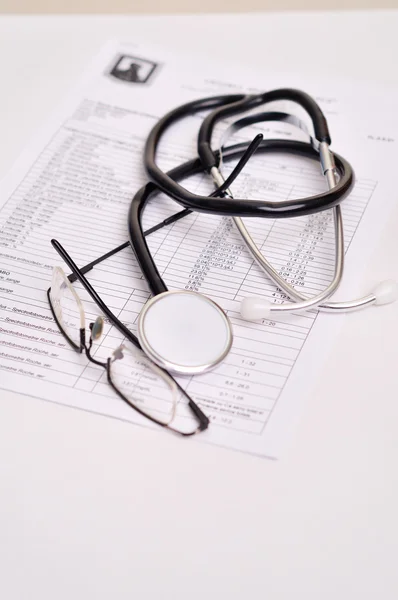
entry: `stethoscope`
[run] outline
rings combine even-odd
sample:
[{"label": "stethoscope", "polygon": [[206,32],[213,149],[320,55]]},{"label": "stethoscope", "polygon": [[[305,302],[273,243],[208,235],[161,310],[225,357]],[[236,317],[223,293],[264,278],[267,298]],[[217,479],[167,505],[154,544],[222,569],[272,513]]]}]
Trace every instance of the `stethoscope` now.
[{"label": "stethoscope", "polygon": [[[183,206],[182,216],[194,211],[232,217],[238,231],[257,264],[292,301],[279,304],[270,303],[262,297],[246,297],[241,304],[241,315],[244,319],[256,321],[281,313],[305,311],[312,308],[332,312],[347,312],[360,309],[372,304],[381,305],[395,301],[398,296],[398,284],[393,281],[386,281],[379,284],[373,292],[359,299],[343,302],[332,302],[328,299],[338,288],[342,280],[344,265],[344,242],[343,223],[340,203],[350,192],[354,184],[354,174],[351,166],[344,158],[330,151],[331,140],[326,119],[317,103],[306,93],[292,89],[281,89],[256,95],[227,95],[207,98],[187,103],[171,111],[158,121],[147,138],[144,153],[144,165],[151,181],[136,193],[130,205],[128,224],[130,242],[145,279],[153,295],[141,311],[138,321],[138,337],[143,350],[158,365],[176,374],[186,375],[203,373],[215,367],[226,357],[231,347],[233,336],[231,323],[225,312],[213,300],[199,293],[185,290],[169,291],[160,275],[146,241],[142,226],[142,214],[147,203],[156,193],[163,192]],[[335,263],[333,280],[322,292],[309,298],[290,285],[260,252],[243,222],[242,217],[286,218],[309,215],[332,208],[335,234]],[[229,188],[254,153],[288,153],[319,161],[328,187],[327,191],[306,198],[277,201],[234,198]],[[161,170],[156,161],[156,154],[159,143],[166,130],[177,121],[203,110],[211,110],[200,126],[197,141],[198,158],[184,163],[166,173]],[[294,116],[280,112],[266,112],[250,114],[233,123],[224,134],[220,149],[214,152],[211,144],[214,130],[219,121],[276,100],[294,101],[304,109],[312,121],[314,136],[310,135],[305,124]],[[253,124],[266,121],[280,121],[289,123],[309,135],[309,142],[280,139],[264,139],[259,135],[249,144],[245,142],[226,146],[227,141],[237,131]],[[181,185],[179,181],[204,172],[209,173],[217,189],[209,196],[197,195]],[[222,164],[234,159],[240,159],[226,180],[222,172]]]}]

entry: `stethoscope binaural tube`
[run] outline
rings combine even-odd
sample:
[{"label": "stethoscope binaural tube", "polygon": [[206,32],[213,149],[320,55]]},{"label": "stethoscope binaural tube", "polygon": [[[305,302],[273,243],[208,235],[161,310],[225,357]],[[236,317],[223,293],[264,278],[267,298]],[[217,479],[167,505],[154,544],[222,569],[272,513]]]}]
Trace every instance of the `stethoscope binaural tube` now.
[{"label": "stethoscope binaural tube", "polygon": [[[223,134],[220,146],[220,162],[218,166],[214,166],[209,170],[216,187],[223,185],[225,181],[222,171],[222,153],[224,146],[231,143],[231,137],[237,132],[249,126],[256,125],[266,122],[275,122],[288,123],[306,134],[309,138],[311,144],[321,155],[322,172],[326,177],[329,190],[337,185],[334,156],[329,163],[328,168],[324,170],[326,164],[322,164],[322,152],[326,152],[326,158],[330,158],[328,147],[325,148],[325,142],[320,142],[311,136],[305,123],[295,116],[285,113],[272,111],[274,112],[253,113],[234,122]],[[284,302],[280,305],[273,306],[273,310],[280,312],[303,311],[316,307],[327,300],[337,289],[341,282],[344,269],[344,234],[341,207],[337,205],[331,209],[333,214],[335,234],[335,249],[334,276],[327,286],[319,293],[310,297],[295,298],[296,302]],[[282,277],[260,251],[252,238],[243,221],[240,217],[232,217],[233,222],[252,256],[263,271],[290,297],[289,291],[294,288]],[[242,301],[241,312],[245,317],[256,309],[255,307],[263,306],[265,302],[259,303],[259,299],[246,298]],[[225,190],[225,194],[232,198],[232,193],[229,188]]]}]

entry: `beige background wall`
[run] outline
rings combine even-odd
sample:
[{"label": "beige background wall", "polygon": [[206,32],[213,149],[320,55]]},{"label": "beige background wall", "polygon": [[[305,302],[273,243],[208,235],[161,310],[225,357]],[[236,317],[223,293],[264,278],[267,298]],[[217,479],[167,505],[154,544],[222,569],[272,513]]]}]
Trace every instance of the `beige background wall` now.
[{"label": "beige background wall", "polygon": [[288,9],[301,10],[340,9],[398,8],[398,0],[0,0],[0,13],[148,13],[186,13],[209,12],[240,12],[254,10],[284,10]]}]

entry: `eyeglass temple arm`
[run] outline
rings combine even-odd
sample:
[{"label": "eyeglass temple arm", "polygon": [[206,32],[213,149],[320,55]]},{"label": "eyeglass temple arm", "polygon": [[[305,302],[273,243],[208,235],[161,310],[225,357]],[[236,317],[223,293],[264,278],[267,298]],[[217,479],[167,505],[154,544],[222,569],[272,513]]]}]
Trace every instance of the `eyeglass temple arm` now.
[{"label": "eyeglass temple arm", "polygon": [[[90,271],[96,265],[102,262],[108,258],[116,254],[122,250],[130,246],[130,242],[125,242],[117,247],[91,262],[86,265],[80,269],[80,273],[84,275],[86,273]],[[144,232],[145,237],[146,236],[166,226],[175,222],[184,217],[191,212],[188,208],[178,212]],[[67,277],[71,283],[75,282],[78,279],[77,274],[73,273]]]},{"label": "eyeglass temple arm", "polygon": [[[224,193],[229,187],[241,172],[248,161],[257,149],[263,138],[263,134],[258,134],[252,141],[241,158],[238,163],[223,184],[210,194],[210,197],[215,197]],[[158,230],[179,220],[192,213],[191,209],[185,209],[176,213],[150,228],[144,232],[144,236],[148,236]],[[114,249],[103,255],[81,268],[79,272],[83,275],[91,270],[96,265],[100,263],[124,249],[130,246],[130,242],[125,242]],[[72,284],[78,279],[77,274],[73,273],[67,277]]]},{"label": "eyeglass temple arm", "polygon": [[[123,322],[119,320],[103,301],[78,267],[71,257],[63,247],[57,240],[52,239],[51,243],[55,249],[67,265],[74,275],[80,282],[91,297],[118,330],[132,343],[138,348],[142,350],[138,339],[126,326]],[[205,414],[184,389],[168,372],[167,374],[176,384],[181,393],[186,397],[190,408],[195,415],[199,422],[199,426],[197,431],[203,431],[207,429],[210,422],[209,418]]]}]

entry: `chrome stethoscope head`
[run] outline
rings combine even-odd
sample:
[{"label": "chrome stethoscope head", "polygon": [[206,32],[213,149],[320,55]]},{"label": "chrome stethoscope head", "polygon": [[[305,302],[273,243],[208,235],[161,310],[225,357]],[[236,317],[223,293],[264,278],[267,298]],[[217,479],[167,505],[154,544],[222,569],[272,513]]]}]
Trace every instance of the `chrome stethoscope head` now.
[{"label": "chrome stethoscope head", "polygon": [[152,297],[146,304],[139,315],[138,326],[138,338],[142,348],[149,358],[159,366],[173,373],[183,375],[201,374],[210,370],[219,364],[227,355],[231,347],[233,338],[231,323],[224,311],[214,301],[203,295],[192,291],[182,290],[180,291],[167,291]]}]

